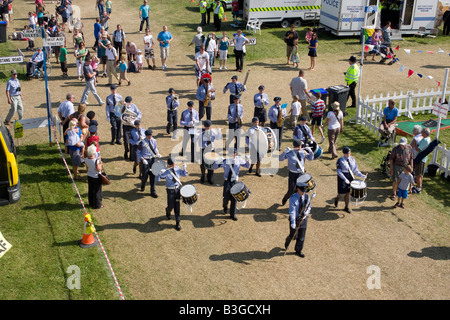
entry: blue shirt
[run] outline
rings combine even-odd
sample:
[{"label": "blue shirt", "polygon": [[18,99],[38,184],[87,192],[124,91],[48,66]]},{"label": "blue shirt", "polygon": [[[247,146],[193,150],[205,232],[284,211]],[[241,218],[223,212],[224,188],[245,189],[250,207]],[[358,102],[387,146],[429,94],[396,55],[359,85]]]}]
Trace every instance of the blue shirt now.
[{"label": "blue shirt", "polygon": [[161,174],[160,178],[166,180],[165,183],[166,188],[178,188],[180,187],[180,183],[174,178],[174,174],[179,181],[180,176],[184,177],[188,175],[187,171],[176,166],[173,168],[169,168]]},{"label": "blue shirt", "polygon": [[[301,195],[297,192],[296,192],[290,197],[289,202],[289,219],[291,228],[296,228],[296,220],[300,217],[299,208],[301,206],[301,211],[307,205],[309,201],[309,197],[306,193],[302,195]],[[309,214],[311,209],[310,205],[308,208],[304,210],[303,214],[307,217]]]},{"label": "blue shirt", "polygon": [[[315,140],[311,132],[310,128],[306,124],[304,125],[299,124],[294,128],[293,135],[293,139],[299,141],[303,141],[308,140],[308,139],[313,141]],[[305,134],[303,131],[304,131],[306,132],[306,136]]]},{"label": "blue shirt", "polygon": [[264,106],[269,104],[269,98],[267,94],[265,93],[256,93],[254,97],[254,106],[256,107],[263,108]]},{"label": "blue shirt", "polygon": [[234,103],[230,105],[228,109],[228,119],[229,123],[233,123],[231,124],[238,122],[237,116],[238,118],[239,116],[242,120],[243,116],[244,110],[242,105],[240,104],[237,105],[237,107]]},{"label": "blue shirt", "polygon": [[[106,108],[105,106],[107,121],[110,122],[110,113],[114,113],[115,111],[115,105],[124,99],[122,97],[121,95],[116,93],[115,95],[111,94],[106,98]],[[116,116],[119,116],[117,113]],[[115,102],[114,100],[115,97]]]},{"label": "blue shirt", "polygon": [[237,181],[238,179],[240,167],[249,168],[250,168],[250,163],[248,159],[245,161],[241,157],[237,156],[235,157],[237,158],[229,158],[225,160],[215,162],[212,167],[214,171],[215,170],[222,167],[224,170],[224,179],[228,181],[228,176],[230,172],[231,168],[234,168],[232,169],[234,173],[234,175],[232,172],[231,177],[231,181]]},{"label": "blue shirt", "polygon": [[149,5],[142,5],[139,10],[141,11],[141,17],[144,18],[148,18],[149,16]]},{"label": "blue shirt", "polygon": [[163,42],[163,44],[160,43],[160,47],[169,47],[169,43],[168,40],[172,39],[172,36],[170,32],[169,31],[163,32],[165,31],[161,31],[158,35],[158,41],[164,41]]},{"label": "blue shirt", "polygon": [[143,128],[137,129],[138,128],[133,128],[130,133],[130,137],[131,136],[129,140],[130,144],[134,145],[138,145],[141,140],[141,139],[145,139],[145,131],[147,131]]},{"label": "blue shirt", "polygon": [[20,95],[21,91],[17,91],[18,88],[20,88],[20,83],[18,79],[16,79],[12,78],[8,80],[6,87],[6,91],[8,91],[10,95],[10,97]]},{"label": "blue shirt", "polygon": [[177,109],[180,105],[180,103],[178,99],[174,99],[175,96],[173,95],[169,95],[166,97],[166,101],[167,109],[170,110],[177,110]]},{"label": "blue shirt", "polygon": [[286,108],[282,108],[281,106],[274,105],[269,109],[268,114],[268,116],[271,122],[276,123],[278,118],[279,110],[280,109],[283,115],[283,117],[286,117]]},{"label": "blue shirt", "polygon": [[[206,97],[208,90],[214,90],[213,86],[209,84],[208,86],[203,85],[205,84],[200,84],[198,88],[196,93],[196,97],[199,101],[203,101]],[[215,92],[211,92],[211,99],[214,99],[215,97]]]},{"label": "blue shirt", "polygon": [[364,178],[365,176],[358,169],[357,165],[356,160],[352,157],[351,156],[347,158],[343,156],[338,159],[336,164],[338,177],[339,176],[343,181],[347,180],[343,173],[350,173],[353,175],[354,172],[357,176]]},{"label": "blue shirt", "polygon": [[[234,82],[230,82],[226,84],[223,90],[223,94],[224,92],[225,94],[228,89],[230,92],[230,94],[239,95],[240,95],[241,92],[246,91],[246,87],[242,84],[240,82],[232,83]],[[236,88],[237,86],[237,90],[236,92]]]},{"label": "blue shirt", "polygon": [[399,112],[397,108],[395,106],[391,111],[389,107],[386,107],[383,112],[383,113],[386,117],[386,122],[388,123],[392,121],[397,117]]},{"label": "blue shirt", "polygon": [[279,161],[283,161],[287,159],[288,163],[287,167],[291,172],[300,173],[305,173],[304,164],[306,159],[311,162],[314,158],[314,154],[311,149],[312,148],[306,147],[308,148],[297,150],[293,149],[289,150],[287,149],[282,153],[281,153],[279,157]]},{"label": "blue shirt", "polygon": [[[138,145],[137,155],[139,159],[147,159],[154,158],[159,152],[157,148],[157,144],[155,138],[151,137],[150,141],[146,138],[142,140],[141,141]],[[150,150],[153,148],[154,152]]]},{"label": "blue shirt", "polygon": [[220,132],[212,129],[208,130],[203,129],[201,134],[197,136],[196,135],[195,141],[197,141],[200,148],[204,149],[209,145],[213,144],[216,139],[221,141],[222,137],[222,136]]},{"label": "blue shirt", "polygon": [[199,118],[198,112],[194,109],[192,109],[192,115],[191,112],[188,108],[187,110],[183,111],[181,115],[180,121],[180,125],[188,127],[194,127],[200,121]]},{"label": "blue shirt", "polygon": [[101,29],[101,27],[100,23],[96,22],[94,25],[94,35],[95,39],[99,39],[99,35],[100,37],[99,33]]}]

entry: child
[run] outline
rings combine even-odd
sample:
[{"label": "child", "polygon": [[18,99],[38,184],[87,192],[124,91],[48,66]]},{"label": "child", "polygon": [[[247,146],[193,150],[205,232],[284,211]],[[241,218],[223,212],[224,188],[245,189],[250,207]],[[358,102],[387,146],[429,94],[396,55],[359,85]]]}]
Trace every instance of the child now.
[{"label": "child", "polygon": [[306,33],[305,36],[305,42],[309,44],[311,39],[312,39],[313,31],[309,28],[308,28]]},{"label": "child", "polygon": [[297,126],[297,122],[301,109],[301,104],[299,101],[299,96],[297,95],[295,95],[292,102],[290,112],[289,110],[290,117],[290,121],[292,128],[295,128]]},{"label": "child", "polygon": [[290,57],[290,61],[293,62],[293,66],[296,68],[298,68],[300,60],[298,50],[298,44],[296,44],[293,49]]},{"label": "child", "polygon": [[142,51],[143,50],[139,49],[136,56],[137,72],[140,73],[143,68],[143,56]]},{"label": "child", "polygon": [[[34,49],[34,39],[33,37],[29,37],[27,38],[28,42],[28,45],[26,49],[25,49],[26,51],[30,50],[33,51]],[[24,30],[29,30],[32,29],[28,26],[24,26]]]},{"label": "child", "polygon": [[98,66],[100,62],[100,61],[96,55],[93,55],[91,61],[91,66],[95,75],[95,85],[99,84],[98,83]]},{"label": "child", "polygon": [[95,112],[93,111],[88,111],[86,115],[89,120],[89,126],[98,126],[98,123],[95,119],[94,121],[95,116]]},{"label": "child", "polygon": [[127,69],[128,69],[127,65],[125,61],[125,56],[121,56],[119,66],[120,72],[119,87],[121,84],[121,80],[126,80],[128,83],[129,86],[131,82],[128,80],[127,75]]},{"label": "child", "polygon": [[90,125],[89,130],[89,135],[87,138],[87,145],[89,146],[93,144],[97,145],[96,146],[96,150],[97,154],[96,153],[96,158],[99,158],[100,156],[99,140],[99,136],[97,134],[97,126],[95,125]]},{"label": "child", "polygon": [[[381,40],[381,31],[379,27],[377,27],[376,26],[375,31],[373,35],[372,34],[371,45],[374,45],[373,52],[372,61],[375,61],[375,56],[377,52],[379,52]],[[366,56],[365,57],[366,59]]]},{"label": "child", "polygon": [[29,24],[29,28],[32,29],[36,29],[36,18],[35,14],[34,14],[31,12],[28,13]]},{"label": "child", "polygon": [[325,110],[325,104],[323,100],[321,98],[321,93],[317,91],[314,95],[316,99],[316,101],[312,104],[311,109],[311,115],[312,119],[311,126],[311,132],[313,136],[314,134],[314,126],[316,125],[318,128],[321,134],[321,141],[318,143],[321,143],[325,140],[322,125],[323,114]]},{"label": "child", "polygon": [[407,165],[404,169],[402,173],[400,174],[398,184],[398,189],[397,193],[398,199],[397,203],[394,206],[394,208],[398,207],[405,208],[404,203],[403,203],[405,199],[407,199],[408,192],[414,184],[414,178],[411,173],[413,171],[411,166]]}]

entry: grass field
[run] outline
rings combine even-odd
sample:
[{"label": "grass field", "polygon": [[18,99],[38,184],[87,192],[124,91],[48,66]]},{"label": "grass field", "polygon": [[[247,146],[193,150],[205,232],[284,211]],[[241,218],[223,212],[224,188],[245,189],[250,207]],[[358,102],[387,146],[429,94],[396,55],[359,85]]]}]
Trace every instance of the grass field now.
[{"label": "grass field", "polygon": [[[41,140],[35,144],[21,145],[22,141],[18,142],[19,167],[22,186],[22,198],[18,204],[1,208],[0,230],[13,247],[0,261],[0,300],[83,300],[119,299],[112,276],[100,247],[87,250],[80,249],[76,242],[82,237],[84,212],[56,147],[50,147]],[[152,18],[160,25],[167,23],[171,32],[177,37],[177,41],[187,48],[200,21],[197,5],[186,0],[159,1],[157,6],[150,1]],[[248,65],[267,68],[267,77],[274,70],[281,70],[285,62],[284,57],[285,45],[282,38],[286,30],[280,27],[263,25],[263,36],[256,35],[259,45],[248,47],[246,58]],[[376,149],[377,137],[359,126],[346,123],[345,132],[339,137],[339,146],[347,145],[351,147],[353,155],[361,160],[361,165],[374,169],[378,169],[382,158],[387,152],[387,148]],[[426,176],[424,182],[423,200],[429,206],[448,216],[450,193],[449,183],[438,177],[431,178]],[[331,59],[345,51],[360,54],[361,46],[355,37],[338,39],[329,33],[321,33],[319,51]],[[448,43],[448,37],[441,36],[435,39],[409,37],[400,43],[404,47],[425,47],[431,45],[435,48]],[[126,299],[134,298],[126,283],[121,280],[135,267],[132,261],[118,263],[111,259]],[[163,236],[169,227],[160,222],[159,218],[154,217],[148,222],[143,219],[134,225],[138,234],[149,232],[154,228]],[[81,290],[69,290],[65,282],[73,275],[68,271],[72,265],[81,269]],[[0,55],[14,55],[16,42],[0,43]],[[132,13],[124,12],[127,18],[137,16],[137,9],[142,2],[137,0],[125,0]],[[117,194],[117,207],[126,207],[132,200],[121,197],[122,191]],[[76,183],[83,199],[87,202],[87,183]],[[440,140],[450,146],[450,129],[441,131]],[[101,239],[107,249],[119,243],[121,239]],[[170,297],[178,287],[170,282],[163,293]],[[0,80],[8,80],[11,66],[5,66]],[[207,278],[210,271],[205,264],[197,278]],[[218,294],[221,283],[210,282],[211,291]],[[244,257],[257,260],[246,248],[242,248]],[[136,212],[125,212],[126,219],[134,221]],[[417,115],[415,119],[427,120],[434,117],[430,115]],[[216,260],[227,260],[227,253],[218,256],[214,251]],[[233,32],[228,22],[222,24],[229,34]],[[158,252],[165,248],[166,243],[156,243]],[[355,109],[348,109],[348,120],[355,115]],[[133,222],[126,222],[123,229],[133,229]],[[102,212],[89,210],[95,220]],[[163,257],[172,262],[168,257],[176,247],[172,247]],[[229,261],[225,261],[217,270],[224,271]],[[239,259],[239,253],[230,252],[231,259]],[[259,235],[251,236],[254,243],[260,242]],[[440,243],[438,239],[434,245],[446,247],[449,243]],[[142,196],[131,190],[124,195]],[[306,26],[300,29],[300,38],[304,36]],[[103,226],[105,237],[112,231]],[[234,65],[234,56],[230,54],[229,64]],[[177,270],[174,276],[182,278],[181,270]],[[207,213],[218,221],[217,213]],[[262,256],[271,256],[263,251],[256,251]],[[205,34],[213,30],[211,26],[204,29]],[[114,192],[105,190],[111,200]],[[198,234],[191,236],[201,243]],[[125,31],[133,34],[138,29]],[[227,18],[231,20],[231,14],[227,11]],[[177,238],[170,236],[169,243]],[[286,277],[279,272],[276,277]],[[158,30],[153,29],[152,34],[156,35]],[[276,219],[276,213],[269,216]],[[237,273],[245,273],[242,268]],[[150,292],[157,297],[159,293]],[[267,218],[262,214],[260,219]],[[108,159],[113,163],[116,159]],[[324,287],[329,285],[323,281]]]}]

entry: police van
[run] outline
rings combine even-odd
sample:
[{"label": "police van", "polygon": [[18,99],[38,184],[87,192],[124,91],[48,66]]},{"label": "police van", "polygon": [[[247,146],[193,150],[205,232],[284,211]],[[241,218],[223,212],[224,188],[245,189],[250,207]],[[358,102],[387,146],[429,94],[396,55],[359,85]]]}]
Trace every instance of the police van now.
[{"label": "police van", "polygon": [[21,196],[21,189],[18,168],[16,150],[13,139],[8,129],[4,124],[0,117],[0,205],[5,205],[18,202]]},{"label": "police van", "polygon": [[297,29],[299,27],[305,22],[312,22],[319,21],[320,17],[321,0],[244,0],[243,11],[244,9],[244,20],[247,21],[257,19],[264,23],[279,23],[283,28],[287,28],[293,23]]}]

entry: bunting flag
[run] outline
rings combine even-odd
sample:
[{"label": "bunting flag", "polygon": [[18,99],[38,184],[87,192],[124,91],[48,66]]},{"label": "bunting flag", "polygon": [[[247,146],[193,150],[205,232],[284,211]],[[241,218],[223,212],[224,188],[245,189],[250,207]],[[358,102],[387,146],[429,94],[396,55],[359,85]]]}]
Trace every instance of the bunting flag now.
[{"label": "bunting flag", "polygon": [[416,50],[416,52],[422,53],[422,50]]},{"label": "bunting flag", "polygon": [[427,76],[427,79],[432,80],[434,78],[431,76]]},{"label": "bunting flag", "polygon": [[399,71],[399,72],[403,72],[405,69],[406,68],[402,65],[401,64]]},{"label": "bunting flag", "polygon": [[414,75],[414,71],[410,69],[409,69],[408,73],[408,77],[410,77],[413,73]]},{"label": "bunting flag", "polygon": [[433,54],[435,52],[429,51],[427,51],[428,53]]},{"label": "bunting flag", "polygon": [[410,56],[410,50],[408,49],[404,49],[404,51],[408,54],[406,55]]},{"label": "bunting flag", "polygon": [[421,79],[423,76],[423,75],[419,73],[417,74]]},{"label": "bunting flag", "polygon": [[440,47],[438,52],[440,53],[444,53],[444,49],[443,51]]},{"label": "bunting flag", "polygon": [[399,50],[399,44],[395,49],[395,50]]},{"label": "bunting flag", "polygon": [[438,89],[440,86],[440,82],[439,81],[435,81],[438,83]]}]

